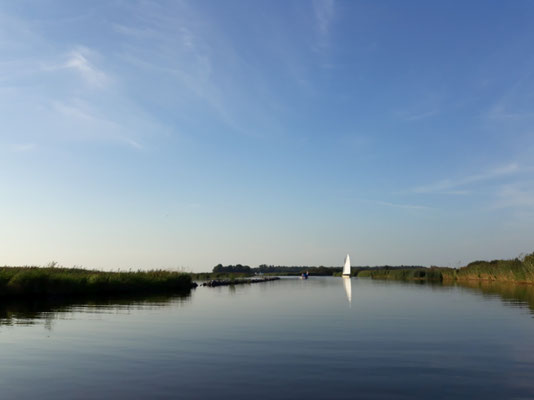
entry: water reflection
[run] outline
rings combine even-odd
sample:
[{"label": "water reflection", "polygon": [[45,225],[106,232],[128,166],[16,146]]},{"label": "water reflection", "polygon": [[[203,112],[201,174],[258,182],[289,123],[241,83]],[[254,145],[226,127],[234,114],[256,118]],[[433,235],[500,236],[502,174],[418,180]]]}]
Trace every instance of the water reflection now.
[{"label": "water reflection", "polygon": [[67,319],[71,313],[112,313],[123,312],[127,313],[131,311],[153,309],[190,302],[191,293],[186,294],[116,297],[70,297],[35,299],[0,299],[0,325],[31,325],[41,323],[48,329],[52,329],[54,319]]},{"label": "water reflection", "polygon": [[534,317],[534,285],[508,283],[485,281],[468,281],[457,283],[457,286],[482,292],[483,295],[491,297],[498,297],[507,305],[515,307],[528,307],[530,312]]},{"label": "water reflection", "polygon": [[[384,286],[395,286],[401,284],[404,286],[423,287],[432,291],[439,292],[453,291],[457,288],[461,288],[488,298],[499,298],[505,305],[513,307],[527,308],[534,318],[534,285],[489,281],[464,281],[452,283],[448,283],[421,281],[374,280],[372,284]],[[361,280],[366,280],[371,278],[357,278]],[[349,295],[346,288],[347,298]]]},{"label": "water reflection", "polygon": [[343,276],[342,278],[345,291],[349,304],[350,305],[351,305],[352,297],[352,292],[351,277]]}]

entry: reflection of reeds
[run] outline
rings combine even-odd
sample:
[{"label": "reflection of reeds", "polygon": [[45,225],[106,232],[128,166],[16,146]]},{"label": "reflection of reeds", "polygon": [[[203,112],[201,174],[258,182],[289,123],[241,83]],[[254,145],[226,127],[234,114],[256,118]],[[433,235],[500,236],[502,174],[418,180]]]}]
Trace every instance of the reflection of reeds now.
[{"label": "reflection of reeds", "polygon": [[82,310],[97,313],[121,310],[127,312],[137,309],[157,308],[173,304],[186,302],[190,298],[190,293],[184,293],[175,295],[138,295],[134,296],[130,295],[112,296],[68,296],[40,298],[16,298],[4,299],[0,304],[0,325],[27,324],[33,324],[40,320],[44,320],[46,324],[51,325],[51,321],[58,318],[62,318],[70,312],[78,311]]},{"label": "reflection of reeds", "polygon": [[532,285],[519,284],[506,282],[484,281],[458,281],[458,286],[471,289],[482,292],[483,294],[493,296],[499,296],[506,304],[523,304],[528,306],[532,313],[534,313],[534,286]]},{"label": "reflection of reeds", "polygon": [[189,291],[193,285],[191,276],[187,274],[160,270],[129,272],[114,272],[94,271],[75,268],[62,268],[48,267],[44,268],[32,267],[2,267],[0,271],[0,296],[6,297],[26,297],[60,295],[104,295],[172,292]]}]

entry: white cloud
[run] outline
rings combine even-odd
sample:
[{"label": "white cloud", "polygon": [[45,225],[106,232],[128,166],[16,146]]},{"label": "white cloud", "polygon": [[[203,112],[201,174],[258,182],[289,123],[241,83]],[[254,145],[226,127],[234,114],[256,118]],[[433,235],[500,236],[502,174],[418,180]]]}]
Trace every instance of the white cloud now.
[{"label": "white cloud", "polygon": [[77,71],[88,84],[98,87],[104,87],[111,81],[107,74],[93,65],[88,58],[93,52],[83,47],[79,47],[70,53],[66,62],[62,66],[62,68],[71,69]]}]

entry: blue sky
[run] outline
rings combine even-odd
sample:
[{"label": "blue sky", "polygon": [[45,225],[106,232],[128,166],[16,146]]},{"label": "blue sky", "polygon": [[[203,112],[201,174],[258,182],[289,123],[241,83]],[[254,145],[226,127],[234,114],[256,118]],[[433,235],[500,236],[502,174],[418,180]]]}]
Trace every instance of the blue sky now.
[{"label": "blue sky", "polygon": [[0,265],[46,264],[54,259],[64,265],[107,268],[183,268],[196,271],[209,270],[218,263],[305,265],[340,265],[348,251],[354,265],[413,264],[459,266],[475,259],[507,258],[534,251],[534,29],[534,4],[529,1],[500,2],[296,1],[3,1],[0,6]]}]

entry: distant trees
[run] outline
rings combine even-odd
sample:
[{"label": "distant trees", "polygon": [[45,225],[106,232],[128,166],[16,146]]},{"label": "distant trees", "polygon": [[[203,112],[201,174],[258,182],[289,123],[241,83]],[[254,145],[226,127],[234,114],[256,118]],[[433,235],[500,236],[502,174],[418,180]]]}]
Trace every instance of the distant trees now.
[{"label": "distant trees", "polygon": [[[240,264],[224,266],[221,263],[213,267],[212,272],[222,274],[243,274],[252,275],[257,273],[264,274],[295,275],[299,275],[307,271],[311,276],[329,276],[341,274],[343,268],[339,267],[313,266],[279,266],[262,264],[255,268]],[[399,268],[406,269],[421,269],[421,266],[403,266],[399,267],[391,266],[384,266],[370,267],[367,266],[363,267],[352,267],[352,274],[357,275],[360,271],[373,270],[395,270]]]},{"label": "distant trees", "polygon": [[214,267],[212,271],[215,273],[239,273],[252,274],[253,270],[249,267],[251,266],[241,265],[242,264],[223,266],[222,264],[218,264],[218,265]]},{"label": "distant trees", "polygon": [[299,275],[304,272],[309,272],[310,275],[315,275],[330,276],[336,273],[341,272],[342,268],[338,267],[329,267],[321,266],[317,267],[313,266],[278,266],[262,264],[258,268],[254,268],[253,271],[265,274],[274,274],[295,275]]}]

